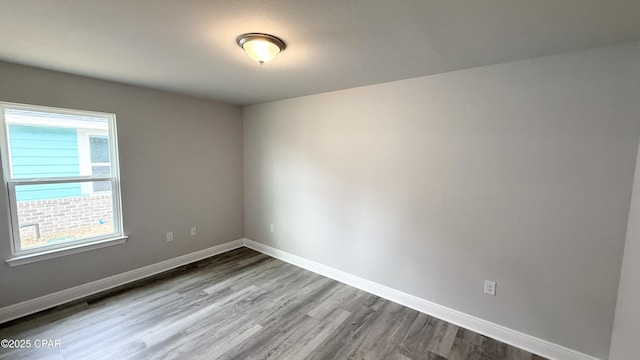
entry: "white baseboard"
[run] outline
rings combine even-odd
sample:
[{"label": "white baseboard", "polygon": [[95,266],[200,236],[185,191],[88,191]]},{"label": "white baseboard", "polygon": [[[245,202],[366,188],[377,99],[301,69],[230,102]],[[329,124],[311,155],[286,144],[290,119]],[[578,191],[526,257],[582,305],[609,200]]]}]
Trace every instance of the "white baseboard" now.
[{"label": "white baseboard", "polygon": [[188,254],[109,277],[85,284],[12,305],[0,309],[0,324],[14,319],[28,315],[94,294],[107,290],[181,266],[238,248],[243,246],[244,239],[239,239]]},{"label": "white baseboard", "polygon": [[244,246],[289,263],[373,294],[424,313],[550,359],[555,360],[602,360],[594,357],[523,333],[446,307],[383,285],[301,257],[248,239],[240,239],[229,242],[113,276],[5,307],[0,309],[0,324],[21,317],[107,290],[203,259]]},{"label": "white baseboard", "polygon": [[270,256],[373,294],[451,323],[465,328],[508,344],[552,360],[602,360],[594,357],[526,334],[449,308],[380,284],[292,254],[248,239],[244,239],[245,246]]}]

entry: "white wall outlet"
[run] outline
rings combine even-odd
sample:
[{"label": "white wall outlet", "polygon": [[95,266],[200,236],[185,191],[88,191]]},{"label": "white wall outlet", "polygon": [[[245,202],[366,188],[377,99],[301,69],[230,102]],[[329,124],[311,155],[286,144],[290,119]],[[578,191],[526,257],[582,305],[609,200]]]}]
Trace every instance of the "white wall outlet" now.
[{"label": "white wall outlet", "polygon": [[196,227],[192,227],[191,230],[191,236],[195,236],[197,235],[197,231]]},{"label": "white wall outlet", "polygon": [[270,232],[273,233],[275,232],[275,226],[274,224],[270,224]]},{"label": "white wall outlet", "polygon": [[484,293],[490,295],[495,296],[496,294],[496,285],[497,285],[495,281],[485,280],[484,287]]},{"label": "white wall outlet", "polygon": [[169,242],[174,240],[174,233],[172,232],[168,232],[166,235],[166,241]]}]

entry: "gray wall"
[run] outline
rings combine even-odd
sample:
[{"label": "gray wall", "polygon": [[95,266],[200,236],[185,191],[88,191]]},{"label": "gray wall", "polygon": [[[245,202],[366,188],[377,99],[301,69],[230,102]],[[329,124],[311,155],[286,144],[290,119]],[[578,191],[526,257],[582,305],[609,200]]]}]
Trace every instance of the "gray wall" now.
[{"label": "gray wall", "polygon": [[[8,305],[113,275],[229,241],[242,238],[242,140],[241,107],[162,92],[0,62],[0,100],[116,113],[118,127],[124,230],[131,238],[124,244],[16,267],[9,267],[4,261],[0,261],[0,307]],[[6,197],[0,196],[0,259],[10,258],[9,233]],[[175,241],[166,243],[165,232],[175,232]],[[191,226],[198,226],[198,236],[192,239],[189,233]]]},{"label": "gray wall", "polygon": [[638,358],[640,334],[640,292],[640,155],[637,160],[630,211],[629,215],[626,242],[625,248],[614,323],[610,355],[609,360],[626,360]]},{"label": "gray wall", "polygon": [[[640,42],[626,45],[528,60],[267,103],[246,107],[243,112],[245,204],[245,237],[464,312],[601,358],[608,356],[640,128]],[[498,281],[498,295],[492,298],[481,293],[485,278]],[[270,222],[276,225],[276,233],[269,232]]]}]

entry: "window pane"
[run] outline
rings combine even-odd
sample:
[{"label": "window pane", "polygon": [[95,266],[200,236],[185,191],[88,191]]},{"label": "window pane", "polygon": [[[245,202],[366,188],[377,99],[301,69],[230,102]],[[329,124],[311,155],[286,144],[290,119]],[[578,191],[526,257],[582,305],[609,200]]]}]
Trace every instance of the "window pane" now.
[{"label": "window pane", "polygon": [[92,175],[100,176],[109,175],[110,173],[110,166],[108,165],[101,165],[97,166],[92,166]]},{"label": "window pane", "polygon": [[108,118],[104,118],[11,109],[4,109],[8,141],[12,178],[44,178],[77,176],[81,175],[82,164],[88,164],[93,155],[91,141],[87,141],[87,132],[103,134],[105,136],[96,136],[95,153],[96,158],[104,159],[106,154],[106,162],[109,162],[108,139]]},{"label": "window pane", "polygon": [[90,154],[92,163],[109,163],[109,156],[108,137],[102,137],[90,136]]},{"label": "window pane", "polygon": [[23,250],[41,246],[55,245],[114,233],[112,193],[109,189],[111,182],[93,182],[93,186],[101,187],[109,190],[96,194],[72,196],[51,196],[51,188],[55,192],[59,191],[56,187],[64,185],[79,189],[82,183],[26,185],[16,185],[16,193],[28,194],[17,201],[17,207],[20,238],[20,246]]},{"label": "window pane", "polygon": [[[110,173],[110,168],[109,164],[104,166],[92,166],[92,175],[109,175]],[[94,192],[105,191],[110,191],[111,189],[111,183],[109,182],[94,182],[93,185],[93,190]]]}]

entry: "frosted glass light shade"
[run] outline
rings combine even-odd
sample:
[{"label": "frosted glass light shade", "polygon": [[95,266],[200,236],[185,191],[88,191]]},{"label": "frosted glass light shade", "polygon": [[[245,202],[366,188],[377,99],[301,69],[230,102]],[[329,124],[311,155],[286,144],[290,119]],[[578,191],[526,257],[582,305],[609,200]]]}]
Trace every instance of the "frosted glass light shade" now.
[{"label": "frosted glass light shade", "polygon": [[245,51],[249,57],[262,64],[270,61],[280,52],[280,48],[274,44],[270,42],[263,40],[249,40],[242,46]]},{"label": "frosted glass light shade", "polygon": [[249,33],[238,36],[237,43],[242,47],[249,57],[261,64],[271,61],[276,56],[285,48],[284,42],[278,38],[271,35],[258,33]]}]

